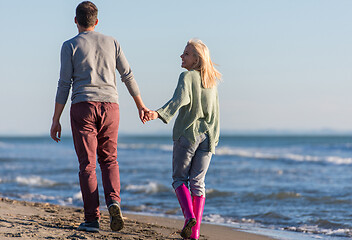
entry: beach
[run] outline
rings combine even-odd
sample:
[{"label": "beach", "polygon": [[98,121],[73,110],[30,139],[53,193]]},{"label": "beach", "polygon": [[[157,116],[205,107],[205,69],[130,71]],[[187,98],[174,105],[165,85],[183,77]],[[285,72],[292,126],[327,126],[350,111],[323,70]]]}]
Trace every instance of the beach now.
[{"label": "beach", "polygon": [[[125,227],[119,232],[111,232],[109,225],[109,217],[107,212],[102,212],[102,217],[100,223],[100,233],[89,233],[76,230],[79,225],[83,220],[83,209],[76,207],[68,207],[45,203],[37,203],[25,201],[19,201],[6,198],[0,198],[0,239],[116,239],[137,240],[182,239],[179,235],[178,231],[182,224],[182,220],[142,215],[128,214],[124,214],[125,222]],[[202,224],[201,240],[216,240],[220,239],[225,240],[268,240],[273,238],[242,232],[228,227],[209,224]]]},{"label": "beach", "polygon": [[[212,161],[206,177],[206,202],[202,222],[214,224],[202,228],[202,233],[208,239],[213,239],[210,230],[214,225],[217,230],[224,225],[231,234],[239,234],[243,231],[285,240],[310,240],[314,239],[335,240],[351,239],[352,233],[352,192],[351,183],[352,160],[350,156],[352,146],[351,137],[325,136],[224,136],[221,140]],[[18,234],[17,239],[25,239],[18,227],[5,228],[19,219],[25,223],[18,225],[22,228],[31,227],[34,233],[39,232],[30,223],[35,224],[43,229],[49,218],[61,219],[62,223],[53,222],[49,224],[63,224],[59,229],[48,227],[55,232],[45,236],[60,236],[64,239],[74,234],[80,237],[82,233],[74,230],[83,220],[83,212],[74,212],[81,209],[83,205],[78,178],[78,163],[71,137],[64,137],[58,145],[48,137],[2,137],[0,141],[0,197],[26,203],[32,213],[22,215],[26,210],[19,210],[24,204],[4,205],[13,212],[3,212],[0,216],[2,225],[0,239],[4,239],[5,234]],[[118,158],[121,180],[121,209],[128,220],[162,226],[168,222],[182,219],[182,212],[171,184],[172,139],[166,136],[120,136],[118,146]],[[157,227],[157,231],[170,231],[160,235],[162,239],[179,239],[177,232],[183,224],[181,220],[178,224],[173,222],[163,228]],[[101,210],[106,211],[100,171],[99,166],[97,172]],[[55,212],[51,214],[41,209],[49,209],[42,204],[53,204],[51,208],[63,214],[68,208],[67,216],[63,218]],[[98,236],[110,233],[106,212],[102,224],[103,231]],[[141,236],[145,233],[146,226],[131,230],[142,229]],[[167,219],[154,218],[149,216],[161,216]],[[127,232],[116,237],[127,237]],[[12,220],[6,214],[15,216]],[[37,202],[38,208],[31,204]],[[129,231],[130,222],[125,230]],[[231,230],[239,228],[239,232]],[[27,217],[32,216],[33,220]]]}]

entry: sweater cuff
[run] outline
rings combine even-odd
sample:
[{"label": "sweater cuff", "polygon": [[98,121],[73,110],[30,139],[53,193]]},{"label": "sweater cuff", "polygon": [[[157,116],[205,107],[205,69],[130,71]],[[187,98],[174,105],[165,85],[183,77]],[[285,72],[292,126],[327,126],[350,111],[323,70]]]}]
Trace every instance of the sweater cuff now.
[{"label": "sweater cuff", "polygon": [[172,117],[171,117],[164,111],[165,110],[161,108],[155,111],[159,114],[159,118],[166,124],[168,124]]}]

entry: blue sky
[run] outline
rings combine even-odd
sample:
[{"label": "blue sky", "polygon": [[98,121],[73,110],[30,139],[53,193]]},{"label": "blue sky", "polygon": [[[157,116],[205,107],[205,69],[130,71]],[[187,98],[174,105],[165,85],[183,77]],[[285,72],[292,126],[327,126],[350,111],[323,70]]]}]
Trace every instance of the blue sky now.
[{"label": "blue sky", "polygon": [[[219,86],[221,114],[221,128],[223,133],[234,131],[275,130],[307,131],[326,129],[334,129],[340,131],[352,131],[351,91],[352,41],[352,1],[308,0],[287,1],[283,0],[213,1],[128,1],[100,0],[94,2],[99,8],[99,22],[96,31],[115,37],[120,43],[129,61],[141,90],[143,100],[149,108],[156,109],[164,104],[172,96],[179,75],[182,71],[180,56],[188,39],[196,37],[208,44],[213,59],[224,76]],[[49,133],[59,72],[59,54],[62,43],[78,33],[73,21],[77,4],[82,1],[56,1],[34,0],[30,1],[1,1],[3,12],[0,17],[2,24],[0,69],[2,86],[0,92],[2,115],[0,119],[0,135],[44,135]],[[171,133],[172,124],[166,125],[159,121],[152,122],[144,126],[139,122],[134,104],[125,87],[118,79],[121,116],[120,133]],[[70,132],[68,104],[62,117],[63,132]]]}]

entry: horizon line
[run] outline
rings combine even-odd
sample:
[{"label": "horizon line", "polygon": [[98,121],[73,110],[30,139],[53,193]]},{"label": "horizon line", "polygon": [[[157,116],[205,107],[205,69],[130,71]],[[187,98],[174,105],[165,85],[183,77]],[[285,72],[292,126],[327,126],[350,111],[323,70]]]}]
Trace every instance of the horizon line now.
[{"label": "horizon line", "polygon": [[[225,129],[220,131],[220,136],[348,136],[352,135],[352,129],[348,130],[344,130],[330,129],[326,128],[324,129],[298,130],[286,129],[264,129],[242,130],[229,130]],[[125,136],[153,136],[168,137],[172,136],[172,131],[154,131],[139,133],[141,132],[120,131],[118,135],[122,137]],[[46,133],[32,134],[34,133],[0,133],[0,138],[13,137],[50,137],[50,135]],[[62,138],[72,137],[71,132],[65,132],[61,134]]]}]

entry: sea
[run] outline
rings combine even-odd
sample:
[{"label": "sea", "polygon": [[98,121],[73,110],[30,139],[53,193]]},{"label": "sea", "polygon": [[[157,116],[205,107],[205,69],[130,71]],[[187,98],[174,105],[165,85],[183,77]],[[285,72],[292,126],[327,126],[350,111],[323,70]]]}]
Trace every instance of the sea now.
[{"label": "sea", "polygon": [[[258,136],[252,135],[238,136],[222,136],[211,162],[206,178],[206,202],[203,221],[213,224],[224,225],[244,231],[266,235],[285,240],[300,239],[350,239],[352,235],[352,136],[301,136],[297,135],[283,136]],[[78,164],[71,137],[65,137],[58,143],[46,137],[0,137],[0,196],[13,199],[37,202],[45,202],[67,206],[83,207],[78,180]],[[172,218],[182,218],[182,214],[171,185],[172,140],[170,136],[142,136],[120,135],[118,143],[118,159],[120,167],[122,207],[123,212],[162,216]],[[99,167],[97,167],[101,207],[105,208]]]}]

